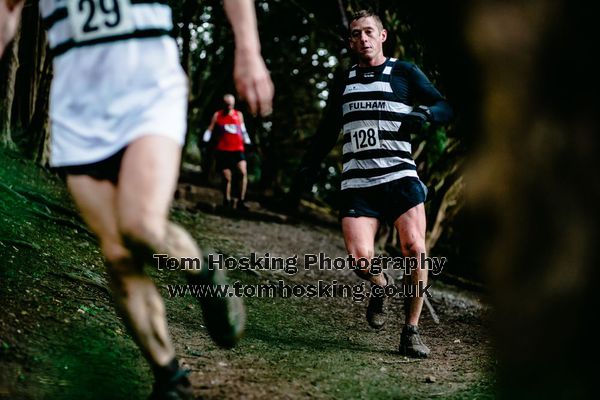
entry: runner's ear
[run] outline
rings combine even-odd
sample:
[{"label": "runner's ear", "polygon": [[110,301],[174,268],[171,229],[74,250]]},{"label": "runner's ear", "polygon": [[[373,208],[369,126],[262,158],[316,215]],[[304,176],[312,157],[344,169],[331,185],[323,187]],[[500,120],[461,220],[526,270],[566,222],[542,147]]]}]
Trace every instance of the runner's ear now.
[{"label": "runner's ear", "polygon": [[382,43],[386,41],[387,39],[387,31],[386,29],[382,29],[381,33],[380,36],[381,34],[381,39]]}]

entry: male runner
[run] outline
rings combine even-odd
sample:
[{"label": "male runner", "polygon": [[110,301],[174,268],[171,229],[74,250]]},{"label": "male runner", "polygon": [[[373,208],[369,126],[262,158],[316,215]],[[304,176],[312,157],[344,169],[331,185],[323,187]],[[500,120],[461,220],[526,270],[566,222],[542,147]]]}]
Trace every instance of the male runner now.
[{"label": "male runner", "polygon": [[[350,48],[358,58],[358,63],[347,72],[345,81],[332,91],[332,97],[312,145],[303,162],[301,173],[306,173],[316,168],[324,156],[333,148],[342,127],[344,133],[341,207],[340,214],[344,239],[348,251],[355,259],[364,258],[370,260],[374,255],[374,240],[380,220],[393,224],[400,237],[402,254],[406,257],[418,257],[425,252],[425,236],[426,226],[424,205],[426,189],[419,179],[411,153],[410,134],[419,132],[425,122],[445,123],[452,117],[452,109],[426,77],[415,65],[384,56],[382,46],[388,36],[379,17],[370,11],[362,10],[355,14],[350,23]],[[417,327],[423,303],[423,297],[413,297],[405,300],[406,321],[401,334],[400,352],[411,357],[427,357],[431,351],[422,341]],[[381,328],[385,323],[385,297],[372,296],[367,307],[367,319],[372,328]],[[388,274],[371,274],[368,267],[355,270],[359,276],[382,288],[394,282]],[[411,274],[405,276],[405,283],[416,285],[420,280],[426,286],[428,271],[418,268]]]},{"label": "male runner", "polygon": [[[224,109],[215,112],[209,126],[203,136],[203,142],[207,143],[211,141],[213,130],[217,133],[216,153],[215,153],[217,168],[222,174],[224,179],[223,196],[223,205],[228,208],[234,207],[240,210],[246,210],[249,208],[244,203],[247,186],[247,165],[244,152],[245,146],[251,143],[244,121],[243,114],[234,108],[235,104],[235,97],[231,94],[225,94],[223,98]],[[232,170],[240,177],[239,188],[239,198],[232,200]]]},{"label": "male runner", "polygon": [[[54,76],[51,90],[50,113],[52,126],[51,165],[65,169],[69,189],[85,221],[97,236],[107,265],[116,305],[139,347],[153,369],[155,381],[152,399],[185,399],[194,397],[185,371],[179,367],[168,332],[163,301],[154,283],[144,271],[144,263],[155,265],[152,254],[165,253],[172,257],[202,257],[194,240],[184,229],[168,221],[168,214],[179,171],[181,149],[186,131],[187,95],[187,79],[179,63],[177,44],[170,34],[172,30],[171,8],[162,0],[40,0],[41,15],[48,31],[50,50],[54,58]],[[273,86],[261,55],[253,3],[249,0],[224,0],[224,7],[233,28],[236,43],[234,78],[239,95],[247,100],[252,113],[271,113]],[[245,315],[241,298],[201,298],[205,324],[211,336],[219,346],[232,347],[244,330]],[[19,0],[0,0],[4,2],[0,19],[1,43],[14,33],[14,22],[19,16]],[[221,271],[211,271],[203,266],[200,270],[187,270],[189,281],[195,284],[222,284],[226,282]]]}]

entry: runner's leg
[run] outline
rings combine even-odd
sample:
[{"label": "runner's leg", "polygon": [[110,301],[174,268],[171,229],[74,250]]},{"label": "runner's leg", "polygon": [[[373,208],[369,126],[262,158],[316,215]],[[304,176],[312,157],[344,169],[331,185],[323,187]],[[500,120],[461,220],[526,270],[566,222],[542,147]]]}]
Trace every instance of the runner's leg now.
[{"label": "runner's leg", "polygon": [[236,167],[240,176],[240,190],[239,194],[240,194],[239,200],[243,202],[245,199],[246,192],[247,188],[247,161],[243,160],[237,163]]},{"label": "runner's leg", "polygon": [[232,184],[232,173],[231,169],[223,169],[222,172],[223,177],[224,181],[223,184],[224,188],[223,193],[224,199],[223,197],[224,204],[229,205],[231,204],[232,198],[231,194]]},{"label": "runner's leg", "polygon": [[[201,254],[195,241],[186,230],[168,220],[169,211],[178,178],[181,147],[170,139],[159,136],[145,136],[131,143],[125,152],[121,166],[117,202],[119,213],[119,229],[127,244],[150,265],[156,265],[152,255],[159,253],[167,254],[171,257],[179,259],[186,257],[200,258]],[[185,269],[186,273],[198,273],[199,271]]]},{"label": "runner's leg", "polygon": [[[355,259],[364,258],[370,261],[374,255],[374,239],[380,222],[376,218],[368,217],[346,217],[342,219],[342,226],[345,240],[348,251]],[[371,282],[371,295],[368,302],[366,313],[366,319],[370,326],[375,329],[381,329],[385,324],[387,319],[386,316],[387,301],[382,291],[378,292],[374,291],[376,286],[383,287],[393,283],[392,277],[384,273],[372,274],[370,265],[363,269],[363,265],[359,264],[362,270],[354,270],[360,277]]]},{"label": "runner's leg", "polygon": [[[195,242],[184,229],[168,221],[168,212],[177,181],[181,148],[175,141],[159,136],[147,136],[139,139],[129,145],[122,162],[117,199],[121,235],[136,256],[142,257],[152,265],[156,265],[152,255],[159,253],[166,254],[177,259],[186,258],[194,258],[201,259],[202,256]],[[245,315],[242,299],[234,296],[215,296],[199,298],[204,318],[204,324],[215,343],[222,347],[231,348],[237,343],[244,331]],[[223,271],[219,269],[210,269],[202,267],[202,270],[185,269],[190,283],[196,285],[228,285],[227,280]]]},{"label": "runner's leg", "polygon": [[[378,228],[379,222],[376,218],[366,217],[344,217],[342,220],[342,229],[347,252],[353,256],[355,260],[362,258],[371,260],[374,255],[374,240]],[[374,275],[369,272],[369,268],[367,265],[365,269],[355,270],[358,276],[375,284],[381,286],[385,286],[387,282],[384,274],[380,274]]]},{"label": "runner's leg", "polygon": [[[394,223],[399,235],[402,254],[406,257],[415,257],[418,261],[417,268],[409,275],[404,275],[404,282],[407,284],[418,285],[420,281],[427,286],[428,271],[420,269],[420,258],[421,254],[426,255],[425,240],[426,222],[424,205],[421,203],[402,214]],[[412,325],[418,325],[423,303],[423,297],[412,297],[407,300],[408,305],[406,319],[406,323]]]},{"label": "runner's leg", "polygon": [[84,220],[98,237],[106,261],[116,306],[145,357],[155,366],[166,366],[174,357],[174,351],[168,336],[163,301],[150,278],[143,271],[143,265],[123,244],[118,228],[116,208],[117,188],[108,181],[99,181],[84,175],[70,175],[67,180],[68,186]]}]

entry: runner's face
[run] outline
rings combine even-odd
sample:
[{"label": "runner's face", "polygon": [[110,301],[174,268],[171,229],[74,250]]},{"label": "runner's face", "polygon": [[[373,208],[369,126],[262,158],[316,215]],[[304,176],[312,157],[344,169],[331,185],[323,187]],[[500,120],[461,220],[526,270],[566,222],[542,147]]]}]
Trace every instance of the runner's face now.
[{"label": "runner's face", "polygon": [[235,99],[234,98],[229,96],[225,96],[223,100],[225,105],[225,108],[230,110],[234,108],[235,103]]},{"label": "runner's face", "polygon": [[365,17],[351,22],[350,27],[350,48],[359,56],[359,64],[364,65],[378,65],[382,63],[384,59],[382,45],[387,37],[387,32],[384,28],[380,30],[374,18],[372,17]]}]

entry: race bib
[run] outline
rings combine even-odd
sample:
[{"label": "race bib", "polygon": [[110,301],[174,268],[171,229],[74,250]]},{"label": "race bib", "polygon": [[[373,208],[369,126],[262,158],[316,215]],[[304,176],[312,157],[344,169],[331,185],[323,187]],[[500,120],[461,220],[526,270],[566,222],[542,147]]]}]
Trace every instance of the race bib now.
[{"label": "race bib", "polygon": [[227,133],[235,134],[238,133],[238,126],[235,124],[225,124],[224,127],[224,131]]},{"label": "race bib", "polygon": [[68,6],[69,19],[73,30],[73,37],[76,42],[84,41],[133,32],[134,26],[132,17],[130,0],[68,0],[67,6]]},{"label": "race bib", "polygon": [[365,127],[360,129],[350,131],[350,136],[352,148],[353,152],[358,152],[367,150],[380,149],[380,142],[377,128],[371,127]]}]

